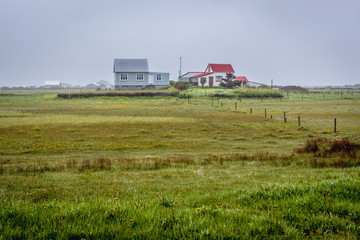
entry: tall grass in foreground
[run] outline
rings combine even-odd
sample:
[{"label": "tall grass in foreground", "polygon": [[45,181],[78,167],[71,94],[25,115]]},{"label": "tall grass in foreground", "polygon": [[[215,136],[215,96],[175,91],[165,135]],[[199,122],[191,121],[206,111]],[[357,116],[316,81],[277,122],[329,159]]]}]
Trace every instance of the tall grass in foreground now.
[{"label": "tall grass in foreground", "polygon": [[[224,190],[218,186],[208,194],[203,195],[195,189],[186,192],[186,196],[182,194],[171,197],[160,197],[150,198],[148,193],[151,189],[135,191],[131,197],[117,195],[113,198],[99,197],[73,201],[61,198],[59,190],[50,188],[38,191],[29,195],[28,199],[23,201],[9,202],[1,197],[0,222],[0,238],[7,239],[21,238],[32,239],[94,239],[117,238],[123,239],[134,238],[170,239],[229,238],[243,239],[254,238],[284,238],[299,239],[316,237],[331,238],[360,238],[360,224],[360,186],[358,180],[347,178],[340,178],[336,180],[324,180],[319,182],[307,183],[274,184],[264,188],[254,189],[241,189],[237,188]],[[165,180],[168,184],[172,182]]]},{"label": "tall grass in foreground", "polygon": [[[252,187],[247,185],[251,180],[237,183],[245,174],[254,171],[272,171],[277,175],[291,179],[292,174],[282,172],[295,167],[299,171],[309,171],[309,167],[324,168],[329,166],[342,167],[352,167],[360,164],[358,159],[359,145],[346,139],[336,140],[317,139],[309,141],[305,147],[296,150],[299,155],[280,156],[265,154],[221,156],[212,154],[201,160],[194,160],[187,157],[178,157],[163,159],[116,159],[100,158],[93,160],[78,161],[71,159],[63,165],[27,167],[24,171],[14,171],[10,168],[1,171],[0,182],[8,179],[27,178],[28,184],[13,185],[8,183],[1,188],[0,203],[2,207],[0,211],[0,237],[7,239],[17,238],[36,239],[77,239],[130,238],[175,239],[224,238],[237,239],[260,238],[289,238],[293,239],[316,238],[346,238],[355,239],[360,237],[360,186],[358,168],[349,169],[350,175],[313,174],[317,177],[313,180],[301,175],[300,180],[280,183],[272,180],[264,181],[267,177],[261,174],[255,177],[259,183]],[[346,166],[344,159],[341,165],[334,164],[334,154],[350,160]],[[313,164],[312,155],[326,159],[324,164]],[[43,182],[39,183],[37,179],[48,179],[49,183]],[[62,182],[69,177],[68,183]],[[9,162],[2,161],[2,166]]]}]

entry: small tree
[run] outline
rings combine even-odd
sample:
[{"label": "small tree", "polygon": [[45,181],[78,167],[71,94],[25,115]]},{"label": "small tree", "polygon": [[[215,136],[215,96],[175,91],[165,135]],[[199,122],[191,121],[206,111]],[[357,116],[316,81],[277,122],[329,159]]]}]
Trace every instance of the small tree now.
[{"label": "small tree", "polygon": [[201,77],[200,82],[202,86],[203,87],[206,82],[206,78],[202,78]]},{"label": "small tree", "polygon": [[235,76],[234,75],[233,73],[227,73],[226,76],[226,78],[222,78],[222,83],[221,81],[220,86],[227,88],[230,88],[231,89],[235,87],[241,86],[242,81],[234,81]]}]

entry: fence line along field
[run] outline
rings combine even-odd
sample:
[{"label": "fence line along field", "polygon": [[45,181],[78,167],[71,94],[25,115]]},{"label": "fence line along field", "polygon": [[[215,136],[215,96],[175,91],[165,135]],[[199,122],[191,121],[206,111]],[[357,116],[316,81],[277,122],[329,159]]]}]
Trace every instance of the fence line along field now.
[{"label": "fence line along field", "polygon": [[[59,97],[55,92],[27,93],[1,92],[0,98],[0,239],[64,239],[149,238],[153,239],[248,238],[336,238],[360,239],[360,93],[355,91],[327,91],[315,93],[276,92],[257,90],[226,90],[214,88],[191,88],[180,93],[175,90],[149,90],[151,94],[115,96],[90,94],[85,98]],[[335,117],[337,124],[335,133],[334,124]]]}]

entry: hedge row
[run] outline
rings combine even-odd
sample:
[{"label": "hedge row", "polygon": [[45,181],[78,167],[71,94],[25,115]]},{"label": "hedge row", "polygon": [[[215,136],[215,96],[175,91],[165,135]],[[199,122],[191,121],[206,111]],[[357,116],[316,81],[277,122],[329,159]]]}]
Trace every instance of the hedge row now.
[{"label": "hedge row", "polygon": [[175,97],[179,95],[177,93],[157,92],[108,92],[106,93],[66,93],[68,94],[61,93],[57,95],[58,98],[63,99],[80,98],[101,97],[152,97],[156,96],[163,97]]},{"label": "hedge row", "polygon": [[211,94],[210,97],[217,98],[283,98],[283,95],[279,94]]}]

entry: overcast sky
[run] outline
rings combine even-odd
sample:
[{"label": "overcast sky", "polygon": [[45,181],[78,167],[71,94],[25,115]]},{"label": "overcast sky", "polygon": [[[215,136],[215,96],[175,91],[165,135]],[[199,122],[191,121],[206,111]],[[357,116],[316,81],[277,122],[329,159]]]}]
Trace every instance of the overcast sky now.
[{"label": "overcast sky", "polygon": [[204,71],[208,63],[230,63],[234,68],[237,76],[247,76],[248,80],[268,84],[274,78],[274,84],[307,86],[322,85],[339,85],[360,83],[360,0],[354,0],[161,0],[31,0],[0,0],[0,86],[43,85],[45,81],[59,81],[76,85],[84,85],[102,80],[113,82],[113,58],[148,58],[150,71],[170,72],[170,79],[177,79],[179,71],[179,57],[182,57],[182,73],[193,71]]}]

